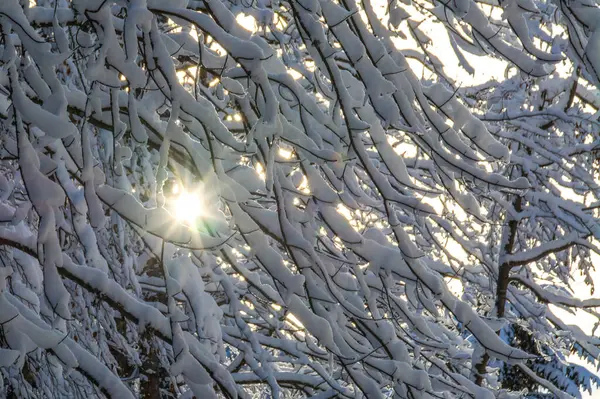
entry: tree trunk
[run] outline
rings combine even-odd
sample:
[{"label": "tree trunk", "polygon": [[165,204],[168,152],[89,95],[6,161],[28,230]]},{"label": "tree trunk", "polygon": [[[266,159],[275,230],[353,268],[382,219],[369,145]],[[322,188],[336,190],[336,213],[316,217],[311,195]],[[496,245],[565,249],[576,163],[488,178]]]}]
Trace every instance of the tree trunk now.
[{"label": "tree trunk", "polygon": [[[505,261],[506,255],[512,254],[517,234],[519,221],[511,218],[508,222],[508,226],[504,228],[502,236],[502,243],[499,256],[499,270],[496,291],[496,317],[500,318],[504,317],[505,311],[507,292],[510,275],[511,265]],[[482,386],[489,358],[487,352],[483,355],[481,362],[476,365],[477,376],[475,381],[477,385]],[[517,212],[521,212],[523,199],[517,196],[513,202],[513,206]]]}]

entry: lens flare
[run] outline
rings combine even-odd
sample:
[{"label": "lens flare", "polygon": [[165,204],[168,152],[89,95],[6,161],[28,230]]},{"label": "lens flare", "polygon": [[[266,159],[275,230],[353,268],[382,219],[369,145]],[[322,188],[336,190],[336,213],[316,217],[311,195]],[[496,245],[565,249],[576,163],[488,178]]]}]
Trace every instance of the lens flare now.
[{"label": "lens flare", "polygon": [[197,219],[202,215],[202,210],[203,208],[201,198],[197,194],[188,192],[182,190],[177,197],[174,203],[174,212],[176,219],[191,225],[195,224]]}]

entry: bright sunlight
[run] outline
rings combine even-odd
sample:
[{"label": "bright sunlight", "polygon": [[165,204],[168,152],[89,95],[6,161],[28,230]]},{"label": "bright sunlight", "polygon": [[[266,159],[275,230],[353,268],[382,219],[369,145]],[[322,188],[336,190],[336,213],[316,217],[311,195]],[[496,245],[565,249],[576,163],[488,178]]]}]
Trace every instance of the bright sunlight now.
[{"label": "bright sunlight", "polygon": [[189,192],[185,190],[180,190],[176,185],[173,190],[173,192],[176,196],[173,206],[176,219],[191,225],[195,224],[197,218],[201,216],[203,208],[201,199],[197,193]]}]

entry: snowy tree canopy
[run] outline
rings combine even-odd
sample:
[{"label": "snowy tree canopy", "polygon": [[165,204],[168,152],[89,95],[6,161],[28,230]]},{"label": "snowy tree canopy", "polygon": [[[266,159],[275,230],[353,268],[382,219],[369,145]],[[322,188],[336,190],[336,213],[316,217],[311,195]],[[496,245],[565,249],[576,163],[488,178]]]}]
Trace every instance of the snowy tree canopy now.
[{"label": "snowy tree canopy", "polygon": [[[600,338],[594,337],[600,299],[593,294],[593,260],[600,251],[598,149],[600,142],[600,9],[596,0],[389,0],[203,0],[0,0],[0,394],[13,397],[212,398],[342,397],[445,398],[576,397],[600,382],[597,376],[572,362],[572,352],[596,368],[600,355]],[[490,63],[503,65],[504,78],[475,84],[452,77],[457,73],[476,75]],[[566,322],[567,311],[591,321],[594,329]]]}]

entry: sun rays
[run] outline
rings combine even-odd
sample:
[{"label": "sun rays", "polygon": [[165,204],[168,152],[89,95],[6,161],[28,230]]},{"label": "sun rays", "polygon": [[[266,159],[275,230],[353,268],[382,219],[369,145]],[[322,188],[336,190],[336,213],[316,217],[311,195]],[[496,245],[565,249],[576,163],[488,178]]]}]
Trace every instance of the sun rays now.
[{"label": "sun rays", "polygon": [[170,201],[170,210],[176,220],[184,224],[191,226],[195,226],[201,217],[205,216],[205,204],[202,196],[200,190],[189,191],[177,184],[173,186],[172,193],[172,197]]}]

